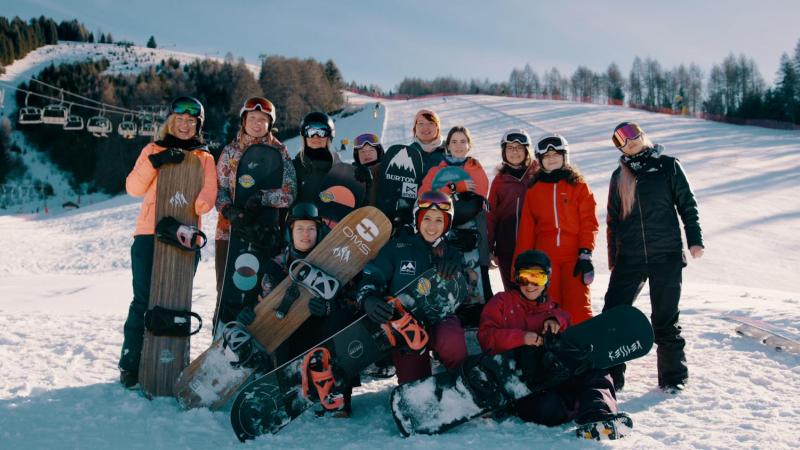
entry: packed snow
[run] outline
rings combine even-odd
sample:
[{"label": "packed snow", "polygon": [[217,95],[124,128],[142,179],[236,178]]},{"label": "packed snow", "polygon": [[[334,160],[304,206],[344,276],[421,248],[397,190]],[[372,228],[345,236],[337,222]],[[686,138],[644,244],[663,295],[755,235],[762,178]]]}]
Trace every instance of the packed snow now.
[{"label": "packed snow", "polygon": [[[618,395],[621,409],[632,414],[634,433],[613,445],[620,448],[796,448],[800,409],[800,355],[778,351],[735,333],[733,324],[720,318],[729,314],[745,315],[771,322],[793,333],[800,332],[800,289],[796,288],[800,261],[799,132],[737,126],[608,106],[484,96],[460,96],[406,101],[380,101],[379,118],[373,118],[374,100],[360,99],[360,112],[337,120],[337,140],[366,131],[382,131],[385,144],[410,141],[413,116],[419,108],[433,108],[442,118],[444,131],[459,123],[469,127],[475,140],[473,152],[492,178],[499,159],[499,139],[507,128],[525,128],[533,135],[556,130],[571,140],[571,161],[583,171],[598,200],[598,217],[604,221],[608,180],[619,154],[610,144],[611,129],[622,120],[635,120],[684,165],[698,198],[707,254],[685,268],[681,316],[691,377],[687,391],[673,397],[656,388],[655,351],[629,365],[626,389]],[[77,210],[46,216],[0,216],[0,448],[240,448],[225,412],[183,411],[173,398],[151,400],[119,386],[116,367],[131,291],[129,248],[139,200],[121,195]],[[401,437],[390,414],[389,393],[396,380],[367,380],[354,394],[352,419],[317,418],[309,412],[275,435],[260,437],[245,448],[454,448],[595,448],[606,444],[576,440],[569,425],[551,428],[523,423],[517,419],[477,419],[440,436]],[[194,309],[210,323],[215,301],[213,239],[204,250],[194,283]],[[595,254],[596,277],[592,291],[594,311],[600,312],[608,279],[603,226]],[[192,338],[193,358],[211,344],[210,326]],[[216,219],[213,213],[205,217],[203,229],[212,237]],[[635,305],[650,313],[647,287]],[[494,289],[501,287],[498,271],[491,271]]]}]

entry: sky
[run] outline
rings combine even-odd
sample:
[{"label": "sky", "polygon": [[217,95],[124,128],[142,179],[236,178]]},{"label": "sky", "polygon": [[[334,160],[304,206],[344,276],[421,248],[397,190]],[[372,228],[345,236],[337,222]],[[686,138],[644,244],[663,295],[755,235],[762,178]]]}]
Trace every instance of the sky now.
[{"label": "sky", "polygon": [[772,83],[782,52],[792,54],[800,38],[800,3],[796,0],[663,1],[649,0],[540,1],[509,0],[487,1],[388,0],[384,1],[330,0],[275,1],[271,0],[0,0],[0,16],[29,18],[44,15],[59,20],[76,18],[93,31],[111,32],[116,40],[130,40],[142,46],[152,34],[160,46],[220,57],[230,53],[255,64],[263,53],[336,62],[346,80],[392,89],[405,77],[431,78],[448,75],[463,79],[507,80],[512,69],[529,63],[539,75],[555,66],[564,74],[571,74],[581,64],[597,71],[604,71],[613,60],[627,74],[635,56],[656,58],[664,68],[695,62],[707,73],[714,63],[719,63],[731,52],[754,58],[766,82]]}]

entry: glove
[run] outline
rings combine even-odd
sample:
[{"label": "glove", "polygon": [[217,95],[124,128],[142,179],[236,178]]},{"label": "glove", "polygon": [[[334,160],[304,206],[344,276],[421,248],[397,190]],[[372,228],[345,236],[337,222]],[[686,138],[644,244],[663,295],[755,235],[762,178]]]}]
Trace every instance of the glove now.
[{"label": "glove", "polygon": [[360,164],[355,164],[355,172],[354,176],[356,180],[361,183],[372,183],[373,179],[372,173],[368,167]]},{"label": "glove", "polygon": [[392,221],[396,228],[403,225],[407,224],[411,224],[413,221],[413,205],[404,199],[399,199],[396,204],[395,213]]},{"label": "glove", "polygon": [[443,247],[442,252],[442,256],[439,262],[439,270],[438,272],[441,277],[447,279],[453,279],[462,269],[461,258],[459,252],[452,247],[442,243]]},{"label": "glove", "polygon": [[260,195],[251,195],[247,200],[244,206],[244,210],[247,215],[254,219],[261,213],[263,207],[262,200]]},{"label": "glove", "polygon": [[182,162],[185,158],[185,154],[182,150],[174,148],[170,148],[161,152],[149,155],[148,158],[155,169],[159,168],[165,164],[178,164]]},{"label": "glove", "polygon": [[311,314],[316,317],[326,317],[330,315],[333,309],[334,302],[318,296],[314,296],[316,297],[311,298],[308,304],[308,307]]},{"label": "glove", "polygon": [[254,322],[256,315],[253,307],[249,306],[244,306],[243,308],[236,317],[236,321],[240,323],[244,326],[248,326]]},{"label": "glove", "polygon": [[366,314],[371,320],[378,324],[383,324],[389,321],[393,317],[394,311],[394,307],[392,304],[388,303],[378,296],[371,295],[363,298],[363,307]]},{"label": "glove", "polygon": [[246,219],[246,215],[244,210],[235,207],[229,204],[220,211],[223,216],[226,217],[231,224],[235,228],[241,228],[245,226],[249,223]]},{"label": "glove", "polygon": [[591,260],[592,254],[588,249],[583,248],[579,250],[579,256],[573,271],[573,276],[581,275],[583,284],[588,285],[592,283],[594,278],[594,268]]}]

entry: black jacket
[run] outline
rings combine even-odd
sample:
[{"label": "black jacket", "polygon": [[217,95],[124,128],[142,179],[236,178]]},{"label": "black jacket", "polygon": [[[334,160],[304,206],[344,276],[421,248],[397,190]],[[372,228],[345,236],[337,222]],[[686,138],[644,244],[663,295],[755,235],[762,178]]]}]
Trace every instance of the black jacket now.
[{"label": "black jacket", "polygon": [[612,175],[609,189],[607,209],[607,235],[609,266],[613,268],[619,262],[638,264],[652,262],[661,262],[672,256],[678,256],[683,252],[678,213],[682,219],[688,247],[703,244],[697,205],[693,192],[680,163],[676,158],[661,155],[656,166],[657,170],[645,172],[636,175],[636,198],[631,213],[625,219],[621,219],[621,202],[617,186],[621,169],[617,168]]}]

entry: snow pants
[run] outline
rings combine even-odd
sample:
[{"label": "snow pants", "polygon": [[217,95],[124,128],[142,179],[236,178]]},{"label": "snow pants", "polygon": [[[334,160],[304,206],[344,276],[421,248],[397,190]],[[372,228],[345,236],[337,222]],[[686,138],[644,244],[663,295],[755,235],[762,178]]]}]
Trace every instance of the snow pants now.
[{"label": "snow pants", "polygon": [[[429,339],[428,348],[435,352],[437,357],[447,369],[454,369],[460,366],[467,355],[465,332],[458,318],[454,316],[448,316],[429,331]],[[404,349],[393,349],[392,354],[399,385],[405,383],[432,376],[431,358],[427,350],[422,354]]]},{"label": "snow pants", "polygon": [[[577,238],[561,235],[561,245],[557,247],[553,245],[537,245],[538,249],[546,253],[551,261],[552,271],[548,294],[554,298],[561,308],[570,314],[573,324],[578,324],[592,317],[590,288],[582,282],[582,275],[574,276],[573,272],[578,259],[578,249]],[[544,244],[557,241],[555,237],[548,236],[539,240]]]},{"label": "snow pants", "polygon": [[524,397],[515,403],[515,412],[522,420],[548,426],[555,426],[574,420],[579,424],[602,420],[606,419],[617,413],[617,406],[616,397],[611,377],[606,370],[594,370],[570,379],[556,387]]},{"label": "snow pants", "polygon": [[[684,351],[685,341],[681,336],[678,305],[680,299],[682,283],[682,270],[685,264],[681,253],[658,258],[658,262],[640,263],[621,259],[612,271],[603,310],[607,310],[619,305],[632,305],[644,286],[645,281],[649,281],[651,308],[651,317],[657,349],[658,382],[660,387],[685,383],[688,377],[688,370]],[[611,367],[610,371],[616,386],[621,387],[624,383],[625,364]]]},{"label": "snow pants", "polygon": [[[133,298],[124,327],[124,339],[118,366],[120,370],[138,372],[139,365],[143,343],[144,331],[144,315],[148,307],[152,272],[154,249],[154,235],[136,235],[131,248],[131,259]],[[196,251],[195,270],[200,258],[200,251]]]}]

